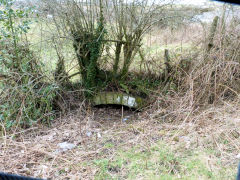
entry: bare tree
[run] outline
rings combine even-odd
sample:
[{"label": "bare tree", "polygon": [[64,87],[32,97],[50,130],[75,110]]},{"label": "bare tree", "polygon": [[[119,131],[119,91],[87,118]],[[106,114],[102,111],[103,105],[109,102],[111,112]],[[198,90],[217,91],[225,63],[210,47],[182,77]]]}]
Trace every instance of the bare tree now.
[{"label": "bare tree", "polygon": [[[47,8],[44,9],[49,9],[53,15],[53,19],[57,28],[59,35],[69,38],[72,42],[77,57],[82,80],[85,87],[90,90],[94,90],[98,83],[112,79],[116,80],[123,79],[128,75],[129,68],[141,46],[144,34],[151,30],[152,27],[161,20],[158,16],[165,16],[171,1],[163,0],[151,0],[153,1],[145,0],[61,0],[42,0]],[[109,73],[105,70],[100,68],[102,54],[106,49],[104,48],[106,43],[109,43],[114,50],[113,57],[113,65],[110,73],[110,78],[102,75]]]},{"label": "bare tree", "polygon": [[[107,20],[111,25],[109,29],[111,36],[116,40],[112,41],[115,43],[115,57],[113,67],[113,73],[115,77],[123,78],[127,75],[130,66],[136,54],[139,50],[144,34],[151,30],[154,24],[158,23],[160,19],[158,17],[166,14],[167,8],[172,2],[167,1],[163,0],[159,1],[137,0],[128,1],[126,0],[113,0],[109,2],[112,5],[108,5],[107,14],[108,19]],[[122,55],[122,67],[121,69],[120,67],[121,53]]]},{"label": "bare tree", "polygon": [[103,37],[105,33],[103,13],[102,0],[67,0],[63,1],[53,0],[44,0],[45,6],[53,12],[53,18],[59,34],[60,36],[64,36],[72,40],[73,45],[77,58],[80,69],[81,77],[85,87],[89,90],[96,86],[96,81],[99,70],[98,65],[98,61],[101,56],[102,51],[104,42],[103,41]]}]

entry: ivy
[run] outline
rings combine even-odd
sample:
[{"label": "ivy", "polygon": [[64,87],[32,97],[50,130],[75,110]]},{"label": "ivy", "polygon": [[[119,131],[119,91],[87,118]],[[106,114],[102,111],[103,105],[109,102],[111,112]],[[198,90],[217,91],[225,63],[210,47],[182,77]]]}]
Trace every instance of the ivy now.
[{"label": "ivy", "polygon": [[98,66],[97,61],[101,54],[101,49],[103,45],[104,34],[107,32],[104,30],[103,19],[98,23],[98,26],[91,42],[88,43],[88,48],[90,51],[90,63],[88,67],[87,68],[87,73],[86,86],[88,90],[93,90],[93,89],[96,85],[96,77],[98,69]]}]

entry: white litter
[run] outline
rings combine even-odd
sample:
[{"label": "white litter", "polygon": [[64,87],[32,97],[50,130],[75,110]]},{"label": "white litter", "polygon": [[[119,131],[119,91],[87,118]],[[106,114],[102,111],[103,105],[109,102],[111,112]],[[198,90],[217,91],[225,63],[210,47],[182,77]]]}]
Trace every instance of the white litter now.
[{"label": "white litter", "polygon": [[240,153],[235,157],[238,159],[240,159]]},{"label": "white litter", "polygon": [[59,152],[64,152],[68,150],[70,150],[76,147],[76,145],[71,143],[65,142],[61,143],[60,142],[57,146],[60,148],[56,151]]},{"label": "white litter", "polygon": [[127,116],[123,118],[122,121],[123,122],[127,122],[125,121],[129,120],[130,116]]},{"label": "white litter", "polygon": [[99,138],[101,138],[101,135],[98,131],[97,136]]},{"label": "white litter", "polygon": [[92,134],[92,132],[91,131],[87,131],[86,134],[89,138]]}]

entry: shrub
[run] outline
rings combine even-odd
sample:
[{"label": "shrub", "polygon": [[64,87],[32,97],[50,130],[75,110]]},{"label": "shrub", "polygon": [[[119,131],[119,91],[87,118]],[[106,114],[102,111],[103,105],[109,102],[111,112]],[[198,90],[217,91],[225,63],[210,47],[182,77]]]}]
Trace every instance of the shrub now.
[{"label": "shrub", "polygon": [[52,84],[43,82],[47,78],[43,75],[42,68],[43,66],[29,49],[28,45],[21,40],[21,35],[28,31],[30,22],[28,19],[29,14],[32,12],[31,9],[15,8],[13,0],[1,0],[0,5],[2,9],[0,12],[0,18],[2,27],[0,35],[1,39],[0,44],[1,48],[0,61],[0,83],[0,121],[2,126],[8,130],[13,127],[23,127],[25,128],[31,126],[34,122],[44,121],[49,122],[54,117],[53,108],[54,101],[57,91],[57,87]]}]

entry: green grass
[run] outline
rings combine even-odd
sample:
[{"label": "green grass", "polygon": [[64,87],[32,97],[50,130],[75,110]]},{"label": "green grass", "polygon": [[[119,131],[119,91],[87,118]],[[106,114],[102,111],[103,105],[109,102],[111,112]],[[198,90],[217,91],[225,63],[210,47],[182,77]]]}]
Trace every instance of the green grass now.
[{"label": "green grass", "polygon": [[[28,39],[30,43],[30,49],[35,52],[36,55],[38,55],[39,59],[44,64],[47,75],[52,76],[52,75],[56,68],[56,66],[58,59],[57,53],[55,49],[55,45],[56,45],[59,50],[60,54],[64,59],[65,61],[66,71],[69,72],[69,75],[73,74],[79,71],[74,51],[70,40],[65,38],[58,38],[55,44],[53,43],[53,37],[58,37],[57,32],[57,30],[54,24],[50,21],[46,19],[39,19],[38,21],[31,24],[31,28],[27,35]],[[75,81],[79,80],[79,76],[75,76],[72,80]]]},{"label": "green grass", "polygon": [[[204,154],[207,152],[199,152],[185,151],[180,153],[176,151],[170,149],[167,144],[160,142],[148,148],[136,147],[136,146],[129,149],[127,151],[122,149],[117,151],[113,158],[110,160],[106,158],[94,160],[92,163],[98,169],[97,173],[95,177],[96,180],[111,179],[137,179],[160,180],[167,180],[182,179],[186,180],[205,179],[212,179],[216,180],[221,179],[234,179],[234,173],[232,169],[226,168],[220,164],[216,164],[219,169],[214,170],[209,168],[206,159],[211,153],[211,151],[209,151],[210,154]],[[110,148],[112,147],[107,145],[105,146]]]},{"label": "green grass", "polygon": [[[58,37],[57,30],[55,26],[51,20],[45,19],[43,18],[31,24],[31,28],[27,35],[29,41],[31,45],[31,49],[38,55],[40,60],[45,66],[46,73],[51,76],[56,67],[56,64],[58,59],[57,54],[54,48],[54,45],[52,39],[54,37]],[[157,44],[154,44],[150,47],[146,45],[146,39],[144,39],[142,49],[145,56],[145,60],[149,60],[153,63],[148,65],[151,71],[157,74],[161,73],[163,71],[159,71],[159,67],[164,69],[163,65],[164,53],[164,49],[169,49],[171,60],[176,61],[184,54],[187,54],[195,50],[191,47],[191,44],[187,43],[181,45],[177,43],[161,46]],[[60,49],[61,55],[65,58],[66,71],[69,71],[69,75],[73,74],[79,71],[79,67],[78,67],[74,51],[70,40],[62,38],[57,38],[57,45]],[[140,70],[141,59],[137,53],[132,64],[131,65],[130,70]],[[78,81],[80,77],[78,75],[71,80]],[[108,63],[112,61],[109,58]],[[144,69],[142,70],[148,71],[148,69]],[[148,57],[155,57],[152,59]]]}]

